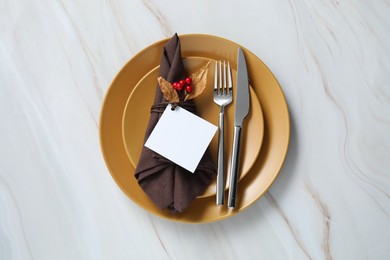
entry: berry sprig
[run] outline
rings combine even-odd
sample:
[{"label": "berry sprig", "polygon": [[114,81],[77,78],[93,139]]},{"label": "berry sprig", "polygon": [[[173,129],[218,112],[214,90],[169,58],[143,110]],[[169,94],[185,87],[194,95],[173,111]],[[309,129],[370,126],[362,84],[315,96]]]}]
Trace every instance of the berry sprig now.
[{"label": "berry sprig", "polygon": [[193,99],[200,95],[204,91],[206,87],[208,71],[208,66],[209,68],[210,61],[188,77],[179,81],[171,83],[162,77],[158,77],[157,81],[160,87],[160,89],[165,99],[170,103],[177,103],[181,101],[185,101]]},{"label": "berry sprig", "polygon": [[178,91],[183,91],[181,90],[185,89],[186,93],[191,93],[193,89],[193,87],[191,85],[192,81],[191,77],[187,77],[187,78],[181,80],[177,82],[173,82],[172,85],[173,88]]}]

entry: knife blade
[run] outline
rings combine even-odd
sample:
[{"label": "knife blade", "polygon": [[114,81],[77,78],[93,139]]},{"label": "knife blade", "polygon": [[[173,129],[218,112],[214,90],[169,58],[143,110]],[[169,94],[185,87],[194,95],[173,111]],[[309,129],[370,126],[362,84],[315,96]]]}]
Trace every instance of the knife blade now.
[{"label": "knife blade", "polygon": [[230,172],[230,183],[228,197],[228,207],[233,208],[236,206],[237,192],[238,179],[239,173],[240,154],[241,142],[242,131],[244,120],[249,113],[250,105],[249,83],[248,76],[246,61],[245,56],[242,49],[238,47],[238,55],[236,87],[235,107],[234,124],[234,133],[233,142],[231,163]]}]

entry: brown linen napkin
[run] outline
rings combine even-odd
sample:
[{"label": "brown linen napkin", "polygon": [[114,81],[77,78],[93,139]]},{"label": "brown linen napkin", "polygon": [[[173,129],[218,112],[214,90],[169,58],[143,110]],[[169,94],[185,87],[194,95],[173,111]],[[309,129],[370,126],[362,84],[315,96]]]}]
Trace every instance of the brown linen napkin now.
[{"label": "brown linen napkin", "polygon": [[[209,150],[207,149],[194,173],[188,171],[165,158],[144,146],[143,147],[139,161],[135,171],[135,176],[140,186],[153,202],[161,209],[167,209],[173,213],[183,212],[198,195],[202,194],[211,181],[215,173],[215,168]],[[164,47],[160,65],[160,76],[172,83],[185,78],[186,74],[181,55],[181,50],[179,38],[176,33]],[[145,136],[144,143],[145,143],[166,107],[167,100],[164,98],[159,86],[157,85],[154,103]],[[183,107],[196,115],[196,109],[193,101],[185,101]]]}]

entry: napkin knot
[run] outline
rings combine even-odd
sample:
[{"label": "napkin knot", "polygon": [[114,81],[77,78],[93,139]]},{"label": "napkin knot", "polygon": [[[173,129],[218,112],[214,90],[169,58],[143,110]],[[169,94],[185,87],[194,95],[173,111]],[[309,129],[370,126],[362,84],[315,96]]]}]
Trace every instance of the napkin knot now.
[{"label": "napkin knot", "polygon": [[179,102],[172,102],[174,103],[166,102],[162,102],[151,107],[151,113],[163,113],[169,103],[170,104],[172,105],[172,110],[175,110],[177,106],[179,106],[185,109],[190,112],[195,113],[196,113],[196,107],[194,103],[192,102],[185,101],[181,101]]}]

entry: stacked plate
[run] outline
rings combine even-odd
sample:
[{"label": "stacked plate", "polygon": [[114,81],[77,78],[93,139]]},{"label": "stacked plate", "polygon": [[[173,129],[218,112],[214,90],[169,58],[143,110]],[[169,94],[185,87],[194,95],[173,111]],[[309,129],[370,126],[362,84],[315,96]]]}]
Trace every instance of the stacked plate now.
[{"label": "stacked plate", "polygon": [[[243,48],[246,57],[251,87],[251,111],[247,118],[243,134],[243,139],[241,159],[241,174],[238,189],[238,199],[236,208],[232,210],[224,206],[215,206],[215,181],[210,185],[202,196],[198,197],[184,213],[175,215],[158,209],[150,200],[139,186],[134,176],[134,171],[138,161],[144,140],[144,136],[150,113],[155,93],[162,49],[169,39],[158,42],[146,48],[131,59],[122,69],[115,78],[106,95],[103,105],[100,121],[100,138],[102,151],[108,168],[115,181],[128,197],[146,210],[161,217],[180,222],[199,223],[215,221],[229,217],[247,208],[263,195],[270,186],[279,172],[284,161],[288,146],[290,131],[288,110],[283,93],[275,78],[266,66],[253,54],[238,44],[218,37],[207,35],[180,35],[181,47],[187,73],[190,74],[210,60],[213,67],[216,60],[229,60],[235,76],[237,60],[237,47]],[[213,101],[213,73],[209,73],[209,87],[195,101],[200,116],[218,126],[219,108]],[[225,161],[230,163],[231,147],[233,135],[234,102],[226,109],[225,129],[226,133],[225,146]],[[209,146],[216,162],[217,152],[217,135]],[[210,72],[215,71],[210,66]],[[229,168],[228,163],[225,168]]]}]

